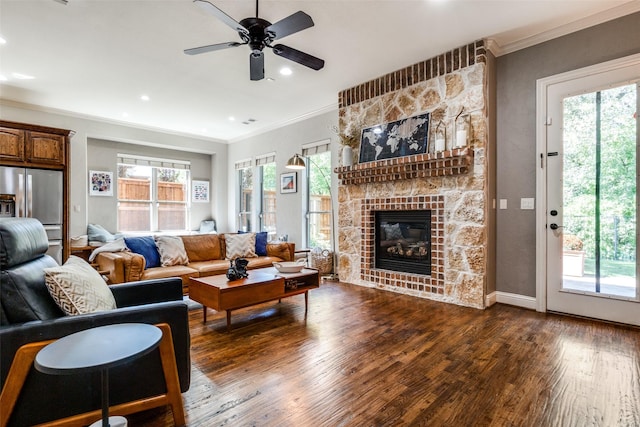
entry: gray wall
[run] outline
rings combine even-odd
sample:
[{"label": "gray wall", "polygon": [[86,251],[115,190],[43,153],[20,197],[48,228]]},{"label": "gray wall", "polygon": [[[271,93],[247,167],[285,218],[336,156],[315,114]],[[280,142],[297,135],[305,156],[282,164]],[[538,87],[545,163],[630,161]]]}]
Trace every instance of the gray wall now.
[{"label": "gray wall", "polygon": [[[328,139],[332,140],[332,166],[337,164],[338,139],[332,128],[337,127],[338,115],[337,110],[332,111],[262,134],[233,143],[229,145],[228,203],[228,215],[229,221],[226,228],[220,227],[222,231],[231,231],[237,229],[235,213],[237,203],[237,174],[233,167],[237,161],[252,158],[255,165],[255,157],[272,152],[276,152],[276,173],[278,177],[285,172],[292,172],[285,168],[288,159],[296,153],[300,153],[302,145]],[[282,194],[278,192],[276,196],[277,222],[277,235],[289,234],[289,242],[294,242],[298,248],[303,245],[303,232],[304,222],[303,199],[305,191],[304,171],[298,171],[298,191],[293,194]],[[332,177],[332,188],[334,207],[334,214],[337,214],[337,178],[334,173]]]},{"label": "gray wall", "polygon": [[[213,140],[132,127],[105,121],[94,120],[47,109],[15,103],[10,101],[0,100],[0,116],[5,120],[75,130],[75,135],[71,138],[70,169],[70,236],[86,234],[86,228],[89,221],[88,212],[89,203],[96,197],[89,197],[87,184],[88,174],[87,142],[90,138],[114,141],[139,145],[208,154],[211,158],[211,195],[210,216],[222,223],[227,223],[227,144]],[[100,167],[99,162],[95,162],[91,167]]]},{"label": "gray wall", "polygon": [[[117,154],[137,155],[190,162],[192,179],[209,181],[211,176],[212,155],[209,155],[140,145],[89,138],[87,144],[87,166],[89,170],[112,171],[116,181],[113,185],[117,185]],[[88,211],[88,222],[101,225],[111,232],[117,231],[117,215],[113,215],[117,210],[117,198],[114,192],[114,197],[89,196]],[[192,203],[190,213],[190,229],[198,229],[201,220],[212,218],[211,203]]]},{"label": "gray wall", "polygon": [[497,58],[497,198],[508,200],[508,210],[497,210],[497,291],[535,297],[536,292],[535,249],[535,210],[519,210],[520,197],[535,197],[536,168],[538,164],[536,153],[536,80],[542,78],[619,58],[640,52],[640,12],[571,34]]}]

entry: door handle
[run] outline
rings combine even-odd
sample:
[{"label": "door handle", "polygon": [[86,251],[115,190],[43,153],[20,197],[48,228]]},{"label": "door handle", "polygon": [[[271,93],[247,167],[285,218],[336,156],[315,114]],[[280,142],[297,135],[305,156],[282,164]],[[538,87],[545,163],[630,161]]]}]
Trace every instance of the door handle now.
[{"label": "door handle", "polygon": [[563,227],[564,226],[560,226],[555,223],[551,223],[549,226],[552,230],[556,230]]}]

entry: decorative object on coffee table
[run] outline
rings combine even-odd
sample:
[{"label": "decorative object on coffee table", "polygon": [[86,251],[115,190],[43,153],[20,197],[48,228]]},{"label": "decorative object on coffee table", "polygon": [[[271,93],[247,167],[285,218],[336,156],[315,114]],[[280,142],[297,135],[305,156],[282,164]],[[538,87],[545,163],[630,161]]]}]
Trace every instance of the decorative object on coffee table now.
[{"label": "decorative object on coffee table", "polygon": [[230,261],[230,267],[226,273],[226,277],[231,281],[249,277],[248,276],[247,269],[248,261],[243,258],[239,258]]}]

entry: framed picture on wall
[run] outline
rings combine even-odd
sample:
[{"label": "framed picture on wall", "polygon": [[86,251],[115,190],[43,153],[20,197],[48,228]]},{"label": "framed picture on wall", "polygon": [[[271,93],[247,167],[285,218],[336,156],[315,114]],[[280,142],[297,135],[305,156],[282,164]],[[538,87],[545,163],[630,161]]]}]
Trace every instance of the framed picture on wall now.
[{"label": "framed picture on wall", "polygon": [[209,181],[202,181],[192,180],[192,202],[209,202]]},{"label": "framed picture on wall", "polygon": [[113,196],[113,173],[108,171],[95,171],[91,170],[93,171],[89,171],[89,192],[90,196]]},{"label": "framed picture on wall", "polygon": [[297,172],[290,172],[288,173],[282,173],[280,181],[280,191],[282,194],[289,193],[297,193]]}]

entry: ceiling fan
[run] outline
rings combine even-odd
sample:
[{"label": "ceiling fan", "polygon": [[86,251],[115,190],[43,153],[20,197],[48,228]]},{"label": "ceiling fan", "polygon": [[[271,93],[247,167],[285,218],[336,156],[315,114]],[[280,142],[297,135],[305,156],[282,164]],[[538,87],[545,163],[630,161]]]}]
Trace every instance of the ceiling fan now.
[{"label": "ceiling fan", "polygon": [[256,0],[256,17],[245,18],[238,22],[208,1],[202,0],[193,0],[201,9],[214,16],[239,33],[242,42],[228,42],[209,45],[184,50],[185,54],[194,55],[248,44],[251,49],[250,58],[250,79],[256,81],[264,78],[264,58],[263,49],[267,47],[272,49],[275,54],[315,70],[321,70],[325,64],[323,60],[285,45],[280,44],[272,45],[272,42],[315,25],[312,18],[304,12],[299,11],[273,24],[258,17],[258,0]]}]

